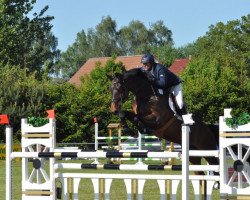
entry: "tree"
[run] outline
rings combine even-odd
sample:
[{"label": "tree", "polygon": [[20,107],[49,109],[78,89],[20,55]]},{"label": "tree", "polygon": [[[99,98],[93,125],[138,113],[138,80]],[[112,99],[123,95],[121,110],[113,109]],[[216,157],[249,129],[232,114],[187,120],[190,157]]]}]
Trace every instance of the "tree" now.
[{"label": "tree", "polygon": [[117,39],[116,22],[109,16],[103,18],[101,22],[93,29],[89,29],[86,34],[83,30],[77,34],[76,40],[66,51],[61,54],[60,62],[56,66],[58,75],[60,72],[63,77],[71,77],[89,58],[98,57],[110,57],[113,55],[119,55],[119,49],[117,45]]},{"label": "tree", "polygon": [[163,21],[158,21],[154,23],[153,22],[148,30],[143,23],[137,20],[137,21],[134,20],[130,22],[128,26],[122,27],[119,32],[119,41],[120,47],[122,51],[125,55],[129,55],[140,54],[150,51],[153,47],[153,49],[160,47],[167,46],[172,47],[173,45],[172,32],[164,25]]},{"label": "tree", "polygon": [[52,66],[59,53],[59,52],[56,48],[57,44],[57,40],[51,32],[52,25],[50,24],[53,17],[49,16],[43,17],[48,8],[48,6],[41,10],[40,14],[34,13],[32,18],[29,17],[29,14],[32,10],[36,0],[0,0],[0,59],[2,62],[2,64],[18,65],[22,67],[27,69],[31,73],[37,70],[37,76],[41,75],[44,67],[50,69]]},{"label": "tree", "polygon": [[62,76],[63,78],[67,78],[72,76],[79,68],[81,66],[92,56],[91,46],[90,46],[86,35],[84,31],[80,31],[77,35],[76,41],[64,52],[62,53],[59,61],[55,66],[56,70],[56,74]]},{"label": "tree", "polygon": [[167,45],[158,46],[160,47],[155,46],[151,47],[151,51],[156,57],[159,61],[160,63],[167,67],[170,67],[173,62],[176,58],[182,58],[182,55],[170,44],[165,44]]},{"label": "tree", "polygon": [[187,69],[183,74],[185,96],[189,107],[190,111],[201,117],[206,121],[211,122],[217,121],[219,116],[223,114],[223,109],[227,107],[231,107],[240,111],[241,112],[246,111],[250,112],[249,102],[250,94],[250,83],[249,79],[250,71],[250,53],[250,15],[242,17],[242,20],[234,20],[224,24],[220,22],[210,28],[206,35],[198,39],[195,44],[198,53],[193,56],[191,63]]},{"label": "tree", "polygon": [[[28,75],[27,71],[17,66],[9,66],[0,65],[1,68],[0,73],[0,107],[1,113],[7,114],[10,118],[10,121],[13,127],[15,133],[20,132],[21,118],[26,118],[29,116],[36,116],[40,115],[43,111],[43,98],[45,93],[45,89],[44,82],[40,82],[36,80],[35,74]],[[3,140],[2,133],[0,136],[0,140]]]},{"label": "tree", "polygon": [[149,32],[142,22],[133,20],[133,21],[130,22],[128,26],[122,27],[119,32],[119,41],[120,47],[122,51],[125,55],[128,55],[141,54],[142,52],[149,51],[149,46],[151,42],[150,36]]},{"label": "tree", "polygon": [[119,54],[119,51],[117,45],[117,36],[118,38],[116,27],[116,22],[109,16],[102,18],[101,23],[97,25],[95,31],[92,30],[88,32],[89,40],[91,43],[92,48],[92,52],[95,56],[106,57],[104,56],[109,56],[109,57],[115,54]]},{"label": "tree", "polygon": [[99,120],[100,134],[104,134],[107,133],[107,124],[117,121],[118,119],[110,113],[109,109],[111,100],[111,94],[109,90],[111,83],[106,74],[108,74],[121,70],[122,63],[115,63],[114,59],[110,59],[103,67],[98,62],[96,68],[92,71],[90,75],[83,78],[80,87],[76,87],[68,83],[58,84],[50,83],[46,84],[46,89],[43,100],[44,110],[51,109],[56,109],[57,129],[57,142],[94,142],[94,125],[93,118],[96,116]]},{"label": "tree", "polygon": [[[156,48],[160,47],[164,49],[164,48],[168,48],[168,52],[173,50],[173,45],[172,32],[164,25],[162,21],[158,21],[155,23],[151,24],[150,28],[147,28],[142,22],[134,20],[130,22],[128,26],[125,26],[118,30],[117,31],[116,22],[109,16],[102,18],[101,22],[93,29],[89,29],[86,34],[83,30],[77,34],[76,41],[63,53],[57,66],[57,73],[62,72],[62,77],[71,77],[89,58],[96,57],[110,57],[114,55],[119,56],[129,55],[140,54],[154,50],[156,53]],[[168,63],[173,59],[173,55],[166,63],[170,64]],[[165,55],[164,62],[167,56]]]},{"label": "tree", "polygon": [[162,20],[161,20],[152,24],[149,30],[149,31],[153,37],[153,41],[152,45],[157,47],[169,45],[169,46],[173,46],[172,31],[167,28],[164,24]]},{"label": "tree", "polygon": [[74,142],[82,142],[85,138],[83,137],[76,141],[71,137],[75,134],[83,132],[83,117],[85,112],[82,108],[82,103],[79,98],[79,90],[74,86],[66,82],[61,84],[50,82],[46,84],[46,90],[44,95],[43,102],[44,107],[43,110],[54,109],[56,114],[57,126],[57,142],[69,141]]},{"label": "tree", "polygon": [[105,64],[106,65],[101,67],[99,62],[95,69],[91,72],[90,76],[84,78],[83,83],[79,89],[80,90],[79,94],[79,98],[81,102],[81,108],[84,113],[82,117],[83,130],[82,132],[78,132],[65,139],[68,140],[78,140],[81,138],[85,138],[85,141],[92,142],[94,141],[94,128],[93,117],[97,117],[99,121],[99,134],[103,135],[107,134],[107,125],[111,122],[117,122],[118,118],[111,114],[110,109],[111,95],[110,90],[109,90],[111,83],[107,75],[115,72],[121,70],[122,63],[115,63],[113,58]]}]

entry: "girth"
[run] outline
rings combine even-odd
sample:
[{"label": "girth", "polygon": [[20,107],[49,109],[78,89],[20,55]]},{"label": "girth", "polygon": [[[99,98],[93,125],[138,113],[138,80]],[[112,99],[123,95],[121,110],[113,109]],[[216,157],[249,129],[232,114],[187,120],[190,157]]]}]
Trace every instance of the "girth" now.
[{"label": "girth", "polygon": [[162,138],[163,138],[164,130],[168,129],[175,121],[177,119],[173,116],[168,122],[161,127],[155,130],[154,133],[157,137]]}]

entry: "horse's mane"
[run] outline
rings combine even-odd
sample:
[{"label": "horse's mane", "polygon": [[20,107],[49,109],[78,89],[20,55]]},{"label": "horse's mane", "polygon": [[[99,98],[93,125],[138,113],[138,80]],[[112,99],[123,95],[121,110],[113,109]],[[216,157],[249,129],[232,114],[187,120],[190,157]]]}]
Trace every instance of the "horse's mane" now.
[{"label": "horse's mane", "polygon": [[131,69],[127,71],[123,72],[124,78],[124,79],[128,79],[128,78],[142,75],[141,70],[140,68],[134,68],[132,69]]},{"label": "horse's mane", "polygon": [[134,68],[132,69],[131,69],[127,71],[123,72],[123,78],[126,80],[130,78],[138,78],[136,79],[140,78],[145,80],[145,75],[140,68]]}]

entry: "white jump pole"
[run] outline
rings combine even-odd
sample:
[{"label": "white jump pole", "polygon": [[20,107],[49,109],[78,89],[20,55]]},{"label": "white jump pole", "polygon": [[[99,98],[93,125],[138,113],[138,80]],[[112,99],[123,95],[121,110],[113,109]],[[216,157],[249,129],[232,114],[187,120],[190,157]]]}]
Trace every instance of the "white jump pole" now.
[{"label": "white jump pole", "polygon": [[[139,151],[142,150],[142,135],[138,130],[138,149]],[[139,158],[137,163],[135,164],[145,164],[142,162],[142,158]]]},{"label": "white jump pole", "polygon": [[189,136],[190,128],[188,125],[184,124],[182,126],[182,200],[189,200]]},{"label": "white jump pole", "polygon": [[[96,117],[94,117],[95,131],[95,151],[99,150],[98,149],[98,122]],[[95,158],[95,159],[93,163],[95,164],[99,164],[98,159],[99,158]]]},{"label": "white jump pole", "polygon": [[12,128],[10,126],[6,126],[6,200],[12,200],[12,160],[11,156],[12,150]]}]

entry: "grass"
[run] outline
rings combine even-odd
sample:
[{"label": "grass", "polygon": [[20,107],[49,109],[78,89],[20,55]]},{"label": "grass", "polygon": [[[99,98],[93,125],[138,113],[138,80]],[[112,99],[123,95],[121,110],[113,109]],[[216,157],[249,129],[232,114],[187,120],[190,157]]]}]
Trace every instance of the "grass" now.
[{"label": "grass", "polygon": [[[21,161],[13,161],[13,200],[21,200]],[[113,180],[112,185],[111,183],[110,198],[112,200],[126,200],[126,190],[125,185],[123,180],[117,180]],[[157,184],[156,180],[147,180],[145,184],[143,192],[143,196],[145,200],[151,200],[160,199],[159,188],[158,184]],[[167,175],[174,174],[180,174],[180,172],[168,171],[138,171],[134,172],[128,171],[106,170],[85,170],[84,172],[89,173],[105,173],[112,174],[117,173],[122,174],[120,173],[127,174],[160,174],[164,175],[169,174]],[[93,186],[90,179],[82,179],[79,186],[79,199],[85,199],[90,200],[94,199],[94,193]],[[5,199],[5,161],[0,160],[0,193],[3,198],[0,199]],[[214,190],[213,194],[212,199],[215,200],[219,199],[219,191]],[[181,183],[178,188],[178,194],[177,199],[181,199]],[[193,189],[190,183],[190,199],[194,199],[193,194]],[[147,161],[146,165],[147,164],[160,164],[160,161]],[[70,162],[80,162],[91,163],[91,161],[67,161]],[[84,170],[74,170],[74,172],[79,172],[83,173]],[[127,163],[131,164],[136,162],[130,161],[124,161]],[[69,172],[68,170],[64,170],[61,172]],[[61,185],[58,181],[56,185]],[[104,163],[106,160],[100,160]]]}]

